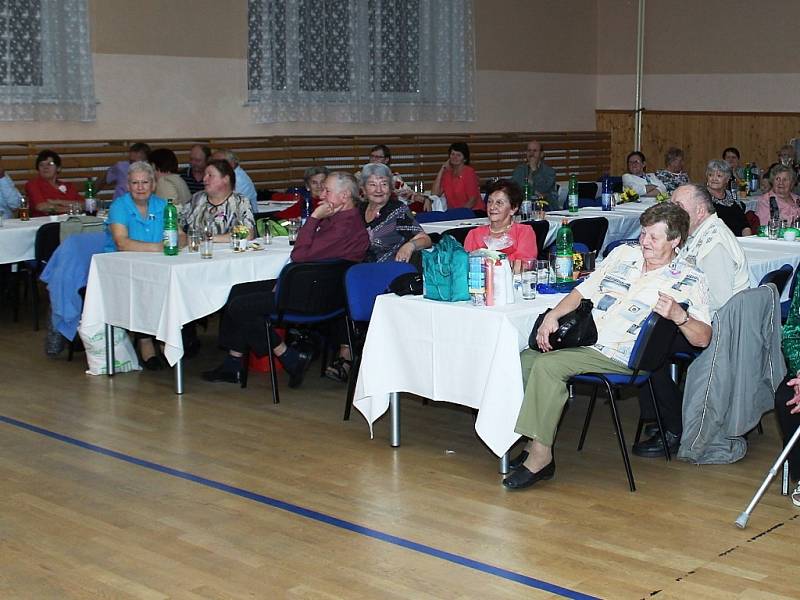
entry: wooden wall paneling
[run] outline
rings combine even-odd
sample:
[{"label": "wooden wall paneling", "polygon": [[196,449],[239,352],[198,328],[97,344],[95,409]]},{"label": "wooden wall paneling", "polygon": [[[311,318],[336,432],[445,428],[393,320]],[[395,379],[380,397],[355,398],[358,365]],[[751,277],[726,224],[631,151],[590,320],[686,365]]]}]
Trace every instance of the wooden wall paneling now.
[{"label": "wooden wall paneling", "polygon": [[[735,146],[740,150],[743,162],[756,162],[761,169],[766,168],[776,160],[777,150],[800,132],[800,113],[753,113],[666,111],[646,111],[643,118],[642,139],[642,150],[648,158],[648,169],[655,170],[662,168],[665,150],[674,145],[683,149],[686,157],[686,169],[692,179],[701,182],[705,180],[705,170],[708,160],[719,158],[724,147]],[[611,163],[614,174],[624,172],[625,167],[624,158],[633,146],[633,117],[630,111],[596,111],[597,130],[611,133]]]},{"label": "wooden wall paneling", "polygon": [[[152,148],[168,147],[174,150],[181,163],[186,163],[191,145],[198,143],[234,151],[258,188],[278,190],[301,183],[304,170],[310,165],[324,165],[332,169],[354,172],[362,167],[372,146],[381,143],[389,144],[393,154],[393,168],[411,182],[421,180],[429,187],[447,156],[448,147],[453,141],[462,140],[470,145],[472,163],[482,181],[494,176],[509,176],[515,167],[523,161],[527,140],[538,139],[544,144],[546,160],[556,169],[558,180],[566,179],[574,171],[582,179],[595,179],[609,169],[611,153],[611,136],[603,132],[579,131],[575,132],[523,132],[496,134],[475,134],[360,136],[276,136],[265,138],[162,139],[148,141]],[[0,154],[9,173],[21,189],[26,181],[36,175],[33,165],[36,154],[43,148],[54,148],[63,158],[62,178],[78,182],[90,176],[97,176],[115,162],[127,158],[127,148],[136,140],[88,141],[71,142],[55,141],[34,143],[8,142],[0,145]]]}]

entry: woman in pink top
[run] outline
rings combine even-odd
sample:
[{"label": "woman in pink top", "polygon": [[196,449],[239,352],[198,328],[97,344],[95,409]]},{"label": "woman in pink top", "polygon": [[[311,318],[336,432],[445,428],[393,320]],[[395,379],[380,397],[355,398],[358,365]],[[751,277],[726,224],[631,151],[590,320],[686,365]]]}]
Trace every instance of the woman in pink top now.
[{"label": "woman in pink top", "polygon": [[464,248],[469,252],[482,248],[487,248],[505,253],[512,262],[515,271],[519,270],[517,261],[537,258],[537,249],[536,236],[533,228],[526,224],[513,223],[513,217],[522,202],[522,191],[517,183],[509,179],[501,179],[489,184],[487,206],[489,225],[477,227],[469,232],[464,243]]},{"label": "woman in pink top", "polygon": [[793,224],[795,219],[800,218],[800,208],[798,204],[800,196],[794,195],[791,191],[796,182],[796,176],[794,170],[790,167],[781,165],[772,168],[769,177],[771,189],[759,198],[756,212],[762,226],[767,224],[773,212],[772,199],[774,198],[777,211],[777,217],[782,220],[786,220],[789,225]]},{"label": "woman in pink top", "polygon": [[438,196],[445,195],[448,209],[463,207],[482,210],[478,177],[474,170],[469,166],[470,158],[469,146],[463,142],[457,142],[450,145],[449,150],[449,158],[441,167],[432,186],[432,194]]}]

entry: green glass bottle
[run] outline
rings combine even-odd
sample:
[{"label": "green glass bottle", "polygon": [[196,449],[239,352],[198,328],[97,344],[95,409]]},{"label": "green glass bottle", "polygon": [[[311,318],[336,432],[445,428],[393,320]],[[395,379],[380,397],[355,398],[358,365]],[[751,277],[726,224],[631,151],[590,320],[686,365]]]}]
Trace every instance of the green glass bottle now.
[{"label": "green glass bottle", "polygon": [[569,227],[567,219],[563,219],[556,237],[556,255],[555,264],[556,278],[557,282],[564,282],[572,280],[573,268],[573,234],[571,228]]},{"label": "green glass bottle", "polygon": [[178,231],[178,216],[177,209],[173,203],[173,199],[169,199],[167,205],[164,210],[164,224],[163,237],[164,255],[173,256],[179,254]]},{"label": "green glass bottle", "polygon": [[569,177],[568,198],[568,208],[569,212],[577,213],[579,209],[578,192],[578,180],[577,175],[573,174]]}]

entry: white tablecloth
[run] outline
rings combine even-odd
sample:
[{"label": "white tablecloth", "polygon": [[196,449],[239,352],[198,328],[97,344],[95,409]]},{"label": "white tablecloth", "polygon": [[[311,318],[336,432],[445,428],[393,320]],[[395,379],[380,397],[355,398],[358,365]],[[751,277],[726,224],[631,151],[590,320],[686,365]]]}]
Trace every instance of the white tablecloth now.
[{"label": "white tablecloth", "polygon": [[201,259],[199,253],[188,253],[185,249],[177,256],[166,256],[160,253],[120,252],[94,255],[90,268],[81,327],[91,327],[107,324],[138,332],[151,334],[165,343],[165,356],[172,366],[183,356],[181,329],[184,324],[212,313],[223,306],[233,285],[246,282],[275,279],[288,261],[291,249],[286,238],[278,238],[264,250],[234,253],[227,244],[215,244],[213,259]]},{"label": "white tablecloth", "polygon": [[418,296],[387,295],[378,296],[370,324],[355,393],[354,405],[365,417],[370,426],[389,408],[389,393],[402,391],[439,401],[446,401],[478,409],[475,431],[496,455],[502,456],[520,436],[513,431],[523,396],[522,378],[519,352],[527,346],[528,336],[538,315],[561,299],[564,295],[539,295],[537,299],[500,307],[474,307],[467,303],[448,303],[431,301]]},{"label": "white tablecloth", "polygon": [[[18,219],[3,219],[3,225],[0,229],[0,264],[6,264],[35,259],[35,239],[38,229],[46,223],[52,222],[50,217],[35,217],[26,222]],[[61,217],[57,220],[62,220],[66,217]]]},{"label": "white tablecloth", "polygon": [[259,201],[257,204],[259,213],[279,212],[293,206],[296,202],[294,201],[273,201]]},{"label": "white tablecloth", "polygon": [[[749,268],[751,285],[756,286],[764,275],[771,271],[778,269],[784,264],[791,264],[795,270],[800,262],[800,241],[771,240],[754,236],[738,238],[747,258]],[[790,281],[786,286],[781,297],[781,301],[789,300]]]}]

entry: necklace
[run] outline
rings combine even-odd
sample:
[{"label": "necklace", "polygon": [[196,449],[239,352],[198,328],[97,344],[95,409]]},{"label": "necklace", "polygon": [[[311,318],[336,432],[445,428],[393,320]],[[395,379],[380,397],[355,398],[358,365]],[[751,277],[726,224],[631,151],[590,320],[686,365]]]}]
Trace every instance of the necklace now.
[{"label": "necklace", "polygon": [[501,229],[497,231],[494,230],[490,224],[489,228],[491,233],[497,235],[499,235],[505,233],[510,230],[512,224],[508,224]]}]

